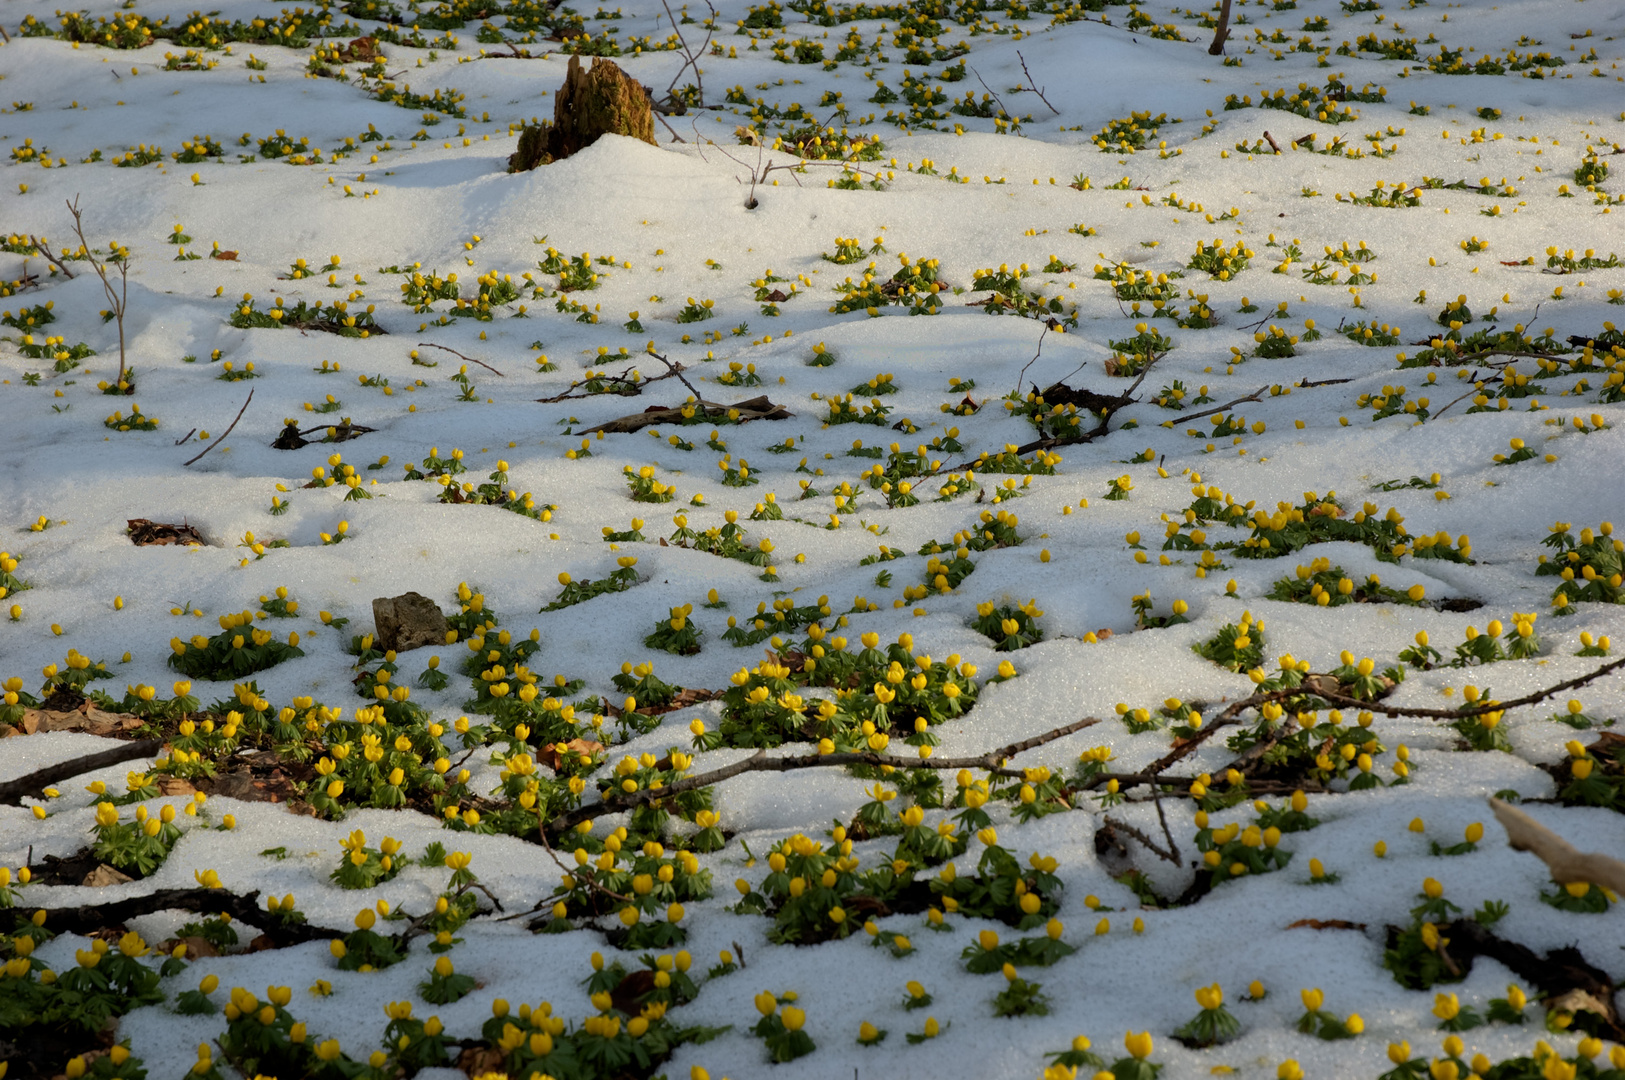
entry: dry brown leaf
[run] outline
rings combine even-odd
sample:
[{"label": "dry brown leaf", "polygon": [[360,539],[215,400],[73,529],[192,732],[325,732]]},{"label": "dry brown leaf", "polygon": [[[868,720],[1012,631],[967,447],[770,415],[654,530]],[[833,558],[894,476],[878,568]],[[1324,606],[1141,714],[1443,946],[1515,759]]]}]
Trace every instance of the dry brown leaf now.
[{"label": "dry brown leaf", "polygon": [[97,888],[126,883],[134,880],[106,864],[100,864],[81,881],[82,886]]},{"label": "dry brown leaf", "polygon": [[185,959],[194,960],[201,958],[216,957],[220,954],[213,944],[201,937],[193,935],[182,938],[171,938],[155,946],[156,951],[171,955],[177,946],[185,946]]},{"label": "dry brown leaf", "polygon": [[195,794],[197,790],[191,783],[184,779],[166,775],[159,778],[157,786],[161,795],[166,797],[183,796],[189,796]]},{"label": "dry brown leaf", "polygon": [[590,757],[604,750],[604,745],[595,741],[577,738],[561,744],[557,743],[544,745],[538,756],[539,761],[555,771],[559,770],[564,761],[566,754],[573,757],[584,756]]}]

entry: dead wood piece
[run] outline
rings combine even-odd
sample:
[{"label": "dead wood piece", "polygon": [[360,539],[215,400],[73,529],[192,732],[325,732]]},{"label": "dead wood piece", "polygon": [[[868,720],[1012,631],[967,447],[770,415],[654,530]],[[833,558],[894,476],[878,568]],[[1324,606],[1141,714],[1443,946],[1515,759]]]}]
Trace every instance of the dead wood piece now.
[{"label": "dead wood piece", "polygon": [[[271,445],[275,449],[288,450],[298,449],[315,442],[337,443],[352,440],[377,430],[369,426],[352,423],[347,417],[335,424],[320,424],[301,430],[295,422],[288,421]],[[324,439],[310,440],[303,437],[317,432],[325,432]],[[324,486],[318,482],[313,481],[303,486],[308,488]]]},{"label": "dead wood piece", "polygon": [[1055,383],[1040,392],[1034,385],[1034,392],[1039,394],[1047,405],[1073,406],[1080,410],[1088,410],[1094,414],[1106,409],[1120,408],[1130,403],[1127,394],[1105,395],[1083,388],[1073,388],[1063,383]]},{"label": "dead wood piece", "polygon": [[309,442],[303,438],[297,423],[290,421],[284,427],[278,436],[271,445],[274,448],[282,450],[293,450],[301,448]]},{"label": "dead wood piece", "polygon": [[193,544],[202,545],[207,543],[196,528],[185,522],[181,524],[160,523],[145,519],[127,519],[127,530],[132,543],[138,546]]},{"label": "dead wood piece", "polygon": [[1288,924],[1286,928],[1309,928],[1318,930],[1329,929],[1364,931],[1368,925],[1364,923],[1357,923],[1340,919],[1324,920],[1309,918],[1303,918]]},{"label": "dead wood piece", "polygon": [[0,804],[20,805],[23,796],[40,794],[45,787],[99,769],[129,761],[154,756],[163,746],[157,739],[122,743],[100,752],[36,770],[17,779],[0,784]]},{"label": "dead wood piece", "polygon": [[1500,799],[1491,798],[1489,802],[1493,812],[1508,834],[1508,842],[1513,849],[1532,853],[1547,865],[1554,881],[1560,884],[1585,883],[1597,885],[1619,892],[1625,892],[1625,862],[1607,855],[1580,852],[1560,836],[1535,820],[1522,810]]},{"label": "dead wood piece", "polygon": [[385,651],[405,652],[427,645],[441,645],[445,644],[448,625],[446,617],[432,600],[415,592],[408,592],[399,596],[375,599],[372,606],[375,620],[377,641]]},{"label": "dead wood piece", "polygon": [[649,92],[610,60],[594,56],[590,69],[583,69],[578,55],[571,55],[564,84],[556,93],[553,123],[524,127],[518,148],[509,160],[509,172],[525,171],[566,158],[593,144],[604,134],[619,134],[655,145]]},{"label": "dead wood piece", "polygon": [[[734,422],[742,424],[755,420],[779,420],[789,418],[794,415],[783,406],[773,403],[765,395],[729,406],[708,402],[698,402],[693,406],[695,418],[702,418],[712,422],[738,414]],[[600,432],[615,433],[632,433],[645,427],[679,422],[684,421],[683,409],[690,406],[665,407],[653,406],[641,412],[621,417],[582,431],[583,435]]]},{"label": "dead wood piece", "polygon": [[302,924],[286,924],[269,918],[258,902],[259,890],[239,895],[223,889],[166,889],[106,903],[46,909],[44,925],[57,933],[86,933],[120,925],[136,917],[167,910],[179,910],[208,915],[227,913],[235,919],[260,928],[280,947],[342,937],[346,932]]}]

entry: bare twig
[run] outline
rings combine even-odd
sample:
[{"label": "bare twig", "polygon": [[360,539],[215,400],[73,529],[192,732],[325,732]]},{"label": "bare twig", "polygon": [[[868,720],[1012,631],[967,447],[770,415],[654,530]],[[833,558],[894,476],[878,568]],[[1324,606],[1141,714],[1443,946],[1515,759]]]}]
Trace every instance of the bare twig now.
[{"label": "bare twig", "polygon": [[449,352],[463,360],[476,364],[504,378],[506,374],[484,362],[468,356],[442,345],[420,342],[418,347],[430,347]]},{"label": "bare twig", "polygon": [[29,239],[30,243],[39,250],[40,254],[46,259],[49,264],[55,267],[71,281],[75,276],[64,262],[52,256],[47,242],[30,234]]},{"label": "bare twig", "polygon": [[1042,88],[1037,86],[1019,49],[1017,55],[1028,81],[1028,85],[1051,110],[1054,115],[1060,115],[1060,113],[1046,97]]},{"label": "bare twig", "polygon": [[173,445],[178,446],[187,442],[198,429],[194,427],[185,435],[175,440]]},{"label": "bare twig", "polygon": [[1435,719],[1456,720],[1509,710],[1542,701],[1559,693],[1585,685],[1625,667],[1625,657],[1597,668],[1587,674],[1562,682],[1511,701],[1499,702],[1484,702],[1472,707],[1456,710],[1384,705],[1380,702],[1368,701],[1322,690],[1311,692],[1335,705],[1366,710],[1396,717],[1401,716]]},{"label": "bare twig", "polygon": [[656,116],[671,134],[675,142],[683,143],[686,142],[671,126],[666,120],[662,112],[658,109],[652,109],[652,114]]},{"label": "bare twig", "polygon": [[225,431],[196,456],[183,463],[183,467],[189,466],[202,458],[230,434],[240,420],[252,398],[255,390],[251,388],[248,396],[236,417]]},{"label": "bare twig", "polygon": [[681,374],[685,369],[684,365],[679,362],[674,362],[663,355],[651,352],[650,355],[659,360],[668,370],[669,374],[679,379],[690,391],[698,402],[702,397],[701,393]]},{"label": "bare twig", "polygon": [[539,839],[549,857],[567,878],[585,883],[591,890],[622,903],[636,904],[635,899],[615,892],[603,886],[596,881],[590,867],[569,868],[560,859],[548,841],[545,829],[540,829]]},{"label": "bare twig", "polygon": [[1051,326],[1046,323],[1038,341],[1034,357],[1026,363],[1019,373],[1013,393],[1019,394],[1026,372],[1041,356],[1042,346]]},{"label": "bare twig", "polygon": [[[1176,850],[1164,850],[1153,840],[1140,830],[1117,819],[1108,816],[1104,818],[1104,823],[1111,828],[1124,833],[1138,841],[1149,850],[1164,860],[1178,865],[1180,860]],[[1173,839],[1169,836],[1170,845]],[[1158,805],[1160,815],[1160,801]]]},{"label": "bare twig", "polygon": [[1475,385],[1473,388],[1447,404],[1436,413],[1432,414],[1431,419],[1437,420],[1445,414],[1450,408],[1464,400],[1481,392]]},{"label": "bare twig", "polygon": [[873,753],[845,753],[768,757],[764,750],[727,766],[678,781],[658,789],[643,789],[631,794],[580,807],[549,822],[546,827],[556,833],[608,814],[624,812],[654,801],[666,799],[686,791],[708,786],[747,772],[785,772],[811,768],[843,767],[853,765],[886,766],[910,769],[944,770],[979,769],[998,774],[1018,777],[1024,775],[1021,771],[1004,767],[1004,762],[1015,755],[1080,731],[1101,722],[1092,716],[976,757],[906,761],[892,756]]},{"label": "bare twig", "polygon": [[1256,402],[1270,389],[1266,386],[1261,388],[1249,395],[1243,396],[1226,403],[1204,411],[1180,417],[1181,421],[1188,421],[1224,412],[1237,405],[1247,402]]},{"label": "bare twig", "polygon": [[998,105],[1005,118],[1014,120],[1014,118],[997,94],[991,90],[991,89],[982,78],[973,66],[970,70],[975,74],[981,84],[987,92]]},{"label": "bare twig", "polygon": [[1271,147],[1275,154],[1279,155],[1282,151],[1279,145],[1269,131],[1265,130],[1263,133],[1263,137]]},{"label": "bare twig", "polygon": [[1178,865],[1181,859],[1179,849],[1172,835],[1161,800],[1161,789],[1154,785],[1151,788],[1153,801],[1164,836],[1168,843],[1169,849],[1173,857],[1170,861]]},{"label": "bare twig", "polygon": [[1306,377],[1297,384],[1297,388],[1310,388],[1352,382],[1353,378],[1336,378],[1320,380],[1310,380]]},{"label": "bare twig", "polygon": [[126,369],[126,350],[124,320],[127,298],[128,270],[128,255],[118,259],[120,287],[115,290],[102,261],[96,258],[84,233],[77,195],[67,205],[74,222],[75,231],[80,240],[82,249],[104,287],[104,291],[117,322],[119,341],[120,359],[117,383],[123,383]]},{"label": "bare twig", "polygon": [[731,161],[749,171],[750,185],[745,204],[747,209],[754,209],[758,205],[754,193],[757,186],[764,184],[768,176],[775,171],[788,171],[799,187],[801,183],[797,175],[810,166],[839,167],[874,180],[879,178],[879,171],[865,173],[856,156],[831,160],[805,159],[799,158],[790,163],[776,164],[770,158],[763,164],[764,147],[754,129],[740,125],[735,132],[758,150],[757,163],[754,167],[732,154],[716,142],[700,138],[696,128],[696,137],[702,145],[709,145]]},{"label": "bare twig", "polygon": [[[666,374],[643,378],[634,366],[626,368],[618,375],[604,374],[573,382],[565,391],[552,397],[537,400],[541,403],[555,403],[566,400],[579,400],[608,395],[621,396],[637,396],[644,385],[675,377],[681,378],[682,365],[673,365],[662,357],[657,357],[667,364],[668,370]],[[620,387],[576,395],[573,391],[594,381]],[[685,379],[684,384],[689,385]]]},{"label": "bare twig", "polygon": [[704,92],[702,71],[699,65],[700,58],[704,56],[715,33],[717,12],[714,6],[707,0],[707,6],[711,14],[706,24],[707,32],[706,37],[697,51],[690,48],[680,28],[680,24],[666,0],[662,0],[662,5],[679,40],[685,61],[674,76],[667,90],[665,100],[677,106],[675,115],[682,115],[687,104],[677,97],[675,91],[676,83],[689,68],[693,67],[700,99],[699,106],[703,107]]},{"label": "bare twig", "polygon": [[607,421],[574,434],[587,435],[598,433],[631,433],[646,427],[704,419],[716,422],[725,421],[742,424],[758,420],[777,420],[790,418],[793,414],[764,395],[729,405],[719,404],[701,399],[681,406],[655,407]]}]

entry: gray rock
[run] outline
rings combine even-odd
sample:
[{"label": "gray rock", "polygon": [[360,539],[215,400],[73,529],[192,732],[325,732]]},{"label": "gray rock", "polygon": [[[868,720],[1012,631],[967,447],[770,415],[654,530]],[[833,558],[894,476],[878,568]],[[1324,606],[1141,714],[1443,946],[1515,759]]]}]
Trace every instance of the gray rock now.
[{"label": "gray rock", "polygon": [[393,598],[378,598],[373,601],[376,647],[400,653],[428,645],[444,645],[448,628],[447,618],[433,601],[415,592],[409,592]]}]

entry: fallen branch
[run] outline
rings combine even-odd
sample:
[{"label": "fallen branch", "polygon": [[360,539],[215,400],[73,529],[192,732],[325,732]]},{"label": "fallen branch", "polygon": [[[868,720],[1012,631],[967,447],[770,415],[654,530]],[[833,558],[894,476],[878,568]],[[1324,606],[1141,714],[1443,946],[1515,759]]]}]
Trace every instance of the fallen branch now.
[{"label": "fallen branch", "polygon": [[1337,705],[1380,713],[1388,716],[1454,720],[1473,717],[1493,712],[1501,712],[1540,702],[1561,692],[1588,684],[1625,666],[1625,657],[1597,668],[1589,673],[1508,702],[1485,702],[1475,706],[1456,710],[1384,705],[1380,702],[1368,701],[1324,690],[1311,691],[1314,695]]},{"label": "fallen branch", "polygon": [[669,374],[683,383],[694,396],[697,401],[703,397],[698,390],[682,373],[687,368],[679,362],[674,362],[665,356],[651,351],[649,355],[660,361],[667,369]]},{"label": "fallen branch", "polygon": [[1132,837],[1149,850],[1164,860],[1178,865],[1180,860],[1176,849],[1166,851],[1159,847],[1153,840],[1140,830],[1119,820],[1106,816],[1103,821],[1106,826]]},{"label": "fallen branch", "polygon": [[35,246],[48,263],[61,271],[71,281],[75,276],[63,262],[51,255],[48,244],[30,233],[29,238],[30,243]]},{"label": "fallen branch", "polygon": [[1441,417],[1451,408],[1455,405],[1466,399],[1482,392],[1476,385],[1465,393],[1447,404],[1436,413],[1432,415],[1431,419],[1437,420]]},{"label": "fallen branch", "polygon": [[167,910],[179,910],[208,915],[224,913],[239,921],[259,927],[276,947],[344,937],[345,931],[318,927],[305,923],[286,923],[270,918],[258,902],[259,890],[240,895],[223,889],[192,888],[188,889],[164,889],[143,895],[102,903],[78,905],[44,910],[46,927],[57,933],[87,934],[122,924],[133,918]]},{"label": "fallen branch", "polygon": [[[1047,436],[1020,446],[1014,451],[1018,455],[1051,448],[1090,442],[1109,433],[1109,424],[1116,412],[1137,400],[1132,396],[1148,375],[1155,363],[1167,354],[1163,352],[1151,355],[1132,383],[1120,394],[1113,396],[1100,395],[1087,390],[1077,391],[1061,383],[1053,384],[1042,393],[1046,400],[1061,391],[1088,398],[1086,408],[1099,413],[1099,419],[1095,427],[1087,432],[1069,436]],[[955,466],[945,466],[934,471],[933,475],[948,469],[971,467],[973,462]]]},{"label": "fallen branch", "polygon": [[418,347],[430,347],[449,352],[468,362],[474,363],[502,377],[506,374],[482,361],[467,356],[445,346],[432,343],[424,343],[420,342]]},{"label": "fallen branch", "polygon": [[[1185,421],[1197,419],[1227,411],[1237,405],[1248,402],[1257,402],[1268,391],[1269,387],[1265,386],[1254,392],[1208,410],[1188,415],[1181,415],[1180,420]],[[1333,380],[1337,381],[1348,381],[1346,380]]]},{"label": "fallen branch", "polygon": [[1583,883],[1598,885],[1618,893],[1625,892],[1625,861],[1601,854],[1580,852],[1560,836],[1536,821],[1522,810],[1492,796],[1489,803],[1495,815],[1507,832],[1509,845],[1515,850],[1530,852],[1547,865],[1553,880],[1560,884]]},{"label": "fallen branch", "polygon": [[156,739],[128,742],[122,742],[112,748],[36,770],[16,779],[0,784],[0,804],[20,805],[23,797],[42,792],[45,787],[99,769],[137,759],[152,757],[162,749],[162,743]]},{"label": "fallen branch", "polygon": [[770,757],[762,750],[733,764],[656,789],[643,789],[625,796],[580,807],[549,822],[546,828],[558,834],[582,822],[610,814],[628,811],[642,805],[716,783],[749,772],[787,772],[810,768],[844,767],[853,765],[892,766],[896,768],[938,770],[982,769],[991,773],[1019,777],[1023,772],[1005,768],[1004,762],[1015,755],[1083,730],[1101,721],[1091,717],[991,751],[980,756],[950,759],[925,759],[906,761],[892,756],[873,753],[816,754]]},{"label": "fallen branch", "polygon": [[183,463],[183,467],[189,466],[199,460],[227,437],[239,422],[254,394],[252,387],[248,396],[236,417],[225,431],[196,456]]},{"label": "fallen branch", "polygon": [[377,430],[371,427],[352,423],[345,419],[336,424],[320,424],[301,430],[293,421],[289,421],[270,446],[277,449],[286,450],[298,449],[310,443],[303,437],[320,431],[330,431],[334,434],[326,441],[335,442],[343,442]]},{"label": "fallen branch", "polygon": [[765,395],[730,406],[700,400],[685,406],[653,407],[645,411],[617,418],[584,430],[576,434],[613,433],[631,433],[648,426],[684,422],[684,408],[693,407],[695,417],[704,416],[706,420],[716,421],[728,418],[729,413],[737,412],[738,416],[732,421],[740,424],[756,420],[776,420],[790,418],[793,414],[785,408],[772,402]]},{"label": "fallen branch", "polygon": [[[567,400],[582,400],[605,395],[628,396],[639,396],[644,385],[672,378],[682,379],[681,371],[685,370],[681,364],[674,364],[663,357],[655,356],[668,366],[666,374],[643,378],[634,366],[626,368],[618,375],[603,373],[572,382],[566,390],[552,397],[536,400],[540,403],[556,403]],[[596,382],[609,388],[578,394],[573,391]],[[684,385],[690,385],[683,379]]]}]

